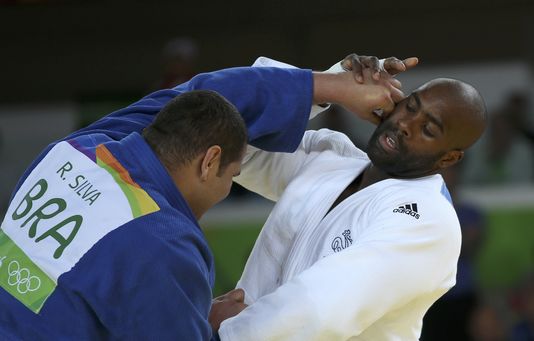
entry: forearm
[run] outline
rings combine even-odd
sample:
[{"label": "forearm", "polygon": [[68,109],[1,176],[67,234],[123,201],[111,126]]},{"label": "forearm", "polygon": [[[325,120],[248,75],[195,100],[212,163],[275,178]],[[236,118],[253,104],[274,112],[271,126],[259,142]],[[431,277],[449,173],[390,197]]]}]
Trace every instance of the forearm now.
[{"label": "forearm", "polygon": [[249,135],[249,143],[263,150],[291,152],[295,150],[299,144],[307,124],[312,101],[313,87],[312,73],[308,70],[274,68],[269,67],[265,68],[237,68],[224,70],[216,73],[199,75],[190,82],[175,89],[179,91],[186,91],[198,89],[210,89],[218,92],[236,106],[246,123]]},{"label": "forearm", "polygon": [[336,73],[318,72],[313,72],[313,78],[314,82],[313,91],[313,104],[335,103],[339,104],[343,102],[343,98],[346,97],[346,84],[344,84],[344,78],[350,73],[345,73],[345,75]]},{"label": "forearm", "polygon": [[305,129],[312,100],[312,89],[313,83],[311,71],[298,69],[292,70],[272,68],[232,68],[198,75],[191,80],[172,89],[161,90],[151,94],[131,105],[107,116],[87,127],[72,134],[68,138],[91,133],[101,133],[118,140],[133,132],[140,132],[152,122],[154,118],[164,106],[177,96],[185,92],[196,90],[213,90],[219,93],[236,106],[247,124],[250,143],[262,149],[273,151],[293,151],[298,145]]},{"label": "forearm", "polygon": [[351,72],[343,71],[339,66],[333,73],[332,70],[325,72],[314,72],[314,92],[313,97],[314,103],[330,103],[339,104],[349,111],[359,116],[364,119],[377,123],[373,113],[377,109],[381,109],[385,112],[390,112],[393,108],[394,102],[392,96],[393,87],[387,84],[384,80],[378,81],[372,80],[370,70],[363,70],[364,78],[366,79],[364,83],[358,83]]}]

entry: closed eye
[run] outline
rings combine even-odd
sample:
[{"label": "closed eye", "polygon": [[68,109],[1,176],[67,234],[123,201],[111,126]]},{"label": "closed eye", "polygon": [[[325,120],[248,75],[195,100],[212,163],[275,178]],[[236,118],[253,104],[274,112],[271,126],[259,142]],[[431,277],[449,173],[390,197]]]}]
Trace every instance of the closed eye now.
[{"label": "closed eye", "polygon": [[432,138],[436,136],[435,135],[428,126],[429,125],[425,125],[424,127],[423,125],[423,133],[427,136]]},{"label": "closed eye", "polygon": [[418,104],[415,100],[414,96],[413,95],[409,97],[406,102],[406,108],[408,112],[415,113],[418,109]]}]

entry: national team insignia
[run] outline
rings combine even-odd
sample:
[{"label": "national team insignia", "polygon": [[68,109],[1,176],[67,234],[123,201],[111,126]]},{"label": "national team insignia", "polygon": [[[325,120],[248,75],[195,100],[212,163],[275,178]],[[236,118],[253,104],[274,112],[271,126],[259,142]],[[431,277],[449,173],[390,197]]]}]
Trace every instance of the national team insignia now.
[{"label": "national team insignia", "polygon": [[342,233],[342,237],[339,236],[334,239],[331,245],[332,248],[334,252],[338,252],[348,247],[352,244],[351,231],[347,229]]}]

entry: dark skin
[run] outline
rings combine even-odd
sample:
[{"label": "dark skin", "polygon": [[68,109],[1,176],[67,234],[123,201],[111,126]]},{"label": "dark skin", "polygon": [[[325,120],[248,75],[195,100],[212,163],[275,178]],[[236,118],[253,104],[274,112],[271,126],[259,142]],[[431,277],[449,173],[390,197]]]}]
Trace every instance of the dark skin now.
[{"label": "dark skin", "polygon": [[[409,58],[402,61],[394,57],[387,58],[384,62],[384,70],[380,69],[378,58],[370,56],[359,56],[355,54],[350,54],[342,61],[342,65],[345,70],[351,71],[355,81],[361,84],[363,83],[372,84],[382,77],[386,77],[390,80],[390,86],[398,89],[397,94],[400,98],[395,97],[393,100],[401,100],[404,96],[400,91],[401,83],[390,77],[417,66],[418,58]],[[214,331],[218,331],[221,322],[228,318],[235,316],[247,306],[244,302],[244,292],[240,289],[235,289],[213,300],[209,318],[209,321]],[[376,115],[370,116],[363,116],[368,120],[376,124],[382,119]],[[380,73],[382,72],[388,73],[386,75]]]},{"label": "dark skin", "polygon": [[[355,81],[362,84],[365,83],[371,83],[383,77],[393,77],[398,74],[408,70],[414,67],[418,64],[418,58],[413,57],[401,60],[395,57],[389,57],[384,60],[383,69],[380,69],[379,60],[376,56],[359,56],[355,54],[349,54],[341,63],[343,68],[348,71],[352,71]],[[382,120],[379,115],[374,115],[365,118],[373,124],[379,124]],[[398,89],[401,89],[402,85],[401,82],[396,79],[392,78],[390,83]]]},{"label": "dark skin", "polygon": [[[377,116],[367,118],[378,125],[376,131],[369,143],[369,156],[372,163],[344,189],[329,211],[354,193],[377,182],[390,178],[416,178],[438,173],[442,169],[453,165],[463,158],[463,151],[471,145],[480,137],[486,125],[485,108],[480,95],[471,86],[455,80],[439,79],[427,83],[399,102],[391,113],[383,117]],[[386,59],[383,70],[379,69],[377,57],[358,56],[353,54],[346,57],[342,64],[346,70],[352,70],[355,80],[360,83],[371,83],[381,77],[394,75],[414,67],[418,62],[417,58],[409,58],[402,61],[394,57]],[[236,315],[247,306],[244,303],[244,292],[237,289],[214,300],[210,314],[210,322],[214,330],[218,330],[221,322],[225,319]],[[400,89],[400,81],[392,85]]]},{"label": "dark skin", "polygon": [[212,300],[212,308],[210,311],[209,317],[208,319],[211,325],[213,330],[216,331],[219,329],[221,323],[226,319],[232,317],[236,315],[248,306],[244,302],[245,292],[241,289],[235,289]]},{"label": "dark skin", "polygon": [[[390,86],[399,89],[396,96],[393,100],[397,101],[405,97],[400,91],[401,83],[395,79],[390,77],[410,69],[417,65],[418,59],[413,57],[404,60],[400,60],[395,57],[390,57],[384,60],[383,68],[381,71],[378,58],[371,56],[359,56],[355,54],[350,54],[342,61],[342,65],[345,70],[351,71],[355,81],[361,84],[365,83],[370,84],[376,83],[382,77],[387,77],[390,81]],[[214,331],[218,330],[221,322],[228,318],[235,316],[242,310],[246,308],[244,301],[244,293],[241,289],[236,289],[213,300],[209,318],[210,323]],[[380,122],[381,118],[377,115],[364,116],[368,120],[376,124]],[[352,192],[354,185],[349,186]]]},{"label": "dark skin", "polygon": [[369,142],[368,155],[372,162],[367,169],[350,184],[340,195],[329,210],[331,210],[348,197],[360,190],[377,182],[390,178],[417,178],[434,174],[457,163],[463,158],[464,150],[473,144],[482,134],[486,125],[486,116],[484,104],[479,94],[470,86],[459,81],[447,79],[437,79],[424,84],[396,106],[393,112],[383,118]]},{"label": "dark skin", "polygon": [[[345,199],[362,189],[380,181],[391,178],[409,179],[422,177],[434,174],[457,163],[463,158],[464,150],[473,144],[482,134],[486,125],[486,115],[484,103],[476,90],[467,84],[452,79],[438,79],[426,83],[396,105],[391,113],[379,119],[379,124],[368,144],[368,155],[372,163],[350,184],[343,191],[331,207],[329,212]],[[212,306],[212,311],[216,312],[217,321],[210,320],[216,331],[221,320],[236,315],[235,304],[244,307],[242,302],[227,300],[222,304]],[[363,69],[364,83],[374,74],[368,69]],[[224,312],[226,308],[229,313]]]}]

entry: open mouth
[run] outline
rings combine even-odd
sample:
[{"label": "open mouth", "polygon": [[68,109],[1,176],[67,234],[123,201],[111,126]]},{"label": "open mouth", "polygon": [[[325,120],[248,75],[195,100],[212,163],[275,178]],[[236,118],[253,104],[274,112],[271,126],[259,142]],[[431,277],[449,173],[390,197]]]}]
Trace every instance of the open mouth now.
[{"label": "open mouth", "polygon": [[381,135],[379,141],[383,148],[388,151],[398,151],[398,140],[396,136],[390,132],[385,132],[385,133]]}]

